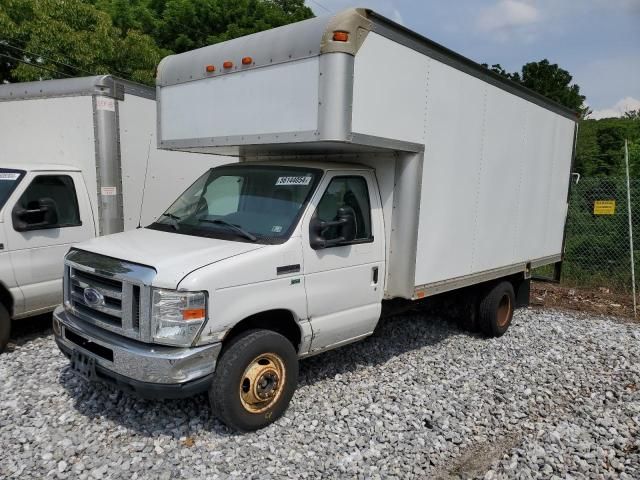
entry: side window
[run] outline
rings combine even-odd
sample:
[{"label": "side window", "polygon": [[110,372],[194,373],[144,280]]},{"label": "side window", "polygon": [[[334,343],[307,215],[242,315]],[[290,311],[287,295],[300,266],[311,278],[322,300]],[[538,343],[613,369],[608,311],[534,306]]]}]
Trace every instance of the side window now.
[{"label": "side window", "polygon": [[79,210],[73,179],[67,175],[40,175],[35,177],[20,198],[14,210],[14,215],[21,224],[22,229],[27,230],[40,228],[52,228],[76,226],[81,225]]},{"label": "side window", "polygon": [[[370,201],[367,184],[364,177],[356,176],[333,177],[317,207],[316,214],[320,220],[329,222],[337,219],[338,211],[342,206],[352,210],[355,218],[355,241],[368,240],[372,238]],[[323,234],[323,238],[330,240],[337,238],[339,233],[337,227],[329,227]]]}]

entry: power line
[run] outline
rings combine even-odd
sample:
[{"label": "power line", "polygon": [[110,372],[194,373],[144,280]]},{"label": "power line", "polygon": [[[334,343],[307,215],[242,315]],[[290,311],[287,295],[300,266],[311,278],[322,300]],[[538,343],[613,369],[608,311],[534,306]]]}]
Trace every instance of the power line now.
[{"label": "power line", "polygon": [[9,43],[5,40],[0,44],[32,56],[42,58],[49,61],[81,72],[86,73],[90,75],[96,75],[96,74],[73,65],[58,61],[44,55],[32,52],[21,48],[16,46]]},{"label": "power line", "polygon": [[[36,52],[31,52],[16,46],[9,44],[6,38],[0,41],[0,45],[6,46],[22,52],[32,56],[42,58],[49,61],[75,70],[93,76],[97,75],[97,74],[83,69],[79,67],[66,63],[58,61],[44,55],[40,54]],[[116,74],[120,77],[126,80],[134,82],[125,74],[117,70],[110,68],[111,71]],[[34,64],[26,62],[28,64],[33,66]],[[71,77],[71,74],[66,76]]]},{"label": "power line", "polygon": [[14,57],[6,54],[0,53],[0,57],[4,57],[9,59],[15,61],[22,63],[26,65],[34,67],[64,76],[70,78],[73,76],[51,68],[45,67],[36,63],[32,63],[25,60]]}]

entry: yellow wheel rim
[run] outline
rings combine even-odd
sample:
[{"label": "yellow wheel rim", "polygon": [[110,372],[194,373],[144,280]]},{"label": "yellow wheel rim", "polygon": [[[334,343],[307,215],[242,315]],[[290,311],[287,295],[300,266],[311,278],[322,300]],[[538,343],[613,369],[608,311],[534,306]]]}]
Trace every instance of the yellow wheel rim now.
[{"label": "yellow wheel rim", "polygon": [[500,300],[497,312],[497,325],[500,327],[505,327],[509,322],[511,318],[513,310],[510,296],[506,293]]},{"label": "yellow wheel rim", "polygon": [[251,361],[245,370],[240,380],[239,391],[240,399],[243,406],[249,413],[258,414],[264,412],[277,403],[283,392],[286,379],[286,371],[284,363],[280,357],[273,353],[265,353],[259,355]]}]

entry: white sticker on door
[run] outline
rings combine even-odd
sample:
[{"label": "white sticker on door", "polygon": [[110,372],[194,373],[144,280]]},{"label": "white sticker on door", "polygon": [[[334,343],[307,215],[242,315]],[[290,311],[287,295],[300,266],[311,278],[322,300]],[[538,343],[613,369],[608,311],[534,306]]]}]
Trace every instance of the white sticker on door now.
[{"label": "white sticker on door", "polygon": [[310,176],[291,176],[287,177],[279,177],[275,184],[276,186],[291,185],[300,185],[304,186],[309,185],[312,177]]},{"label": "white sticker on door", "polygon": [[17,180],[21,174],[12,172],[13,173],[7,172],[0,172],[0,180],[5,180],[10,181]]},{"label": "white sticker on door", "polygon": [[108,187],[101,187],[101,194],[104,196],[115,196],[117,193],[117,189],[115,186],[112,186]]}]

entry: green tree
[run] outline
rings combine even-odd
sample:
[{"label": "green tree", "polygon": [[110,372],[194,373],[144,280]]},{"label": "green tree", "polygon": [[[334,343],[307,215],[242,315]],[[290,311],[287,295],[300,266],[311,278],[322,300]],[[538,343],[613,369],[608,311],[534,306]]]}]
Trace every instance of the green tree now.
[{"label": "green tree", "polygon": [[0,0],[0,52],[3,62],[0,71],[0,82],[26,81],[74,76],[110,73],[144,83],[153,84],[155,66],[167,52],[157,47],[152,38],[136,30],[130,30],[125,33],[113,25],[110,16],[89,3],[81,0]]},{"label": "green tree", "polygon": [[640,176],[640,117],[632,118],[607,118],[598,120],[590,119],[582,120],[579,126],[576,150],[576,159],[574,169],[579,173],[586,176],[603,175],[624,175],[623,148],[625,138],[629,141],[629,157],[631,174],[635,177]]},{"label": "green tree", "polygon": [[636,109],[638,110],[630,110],[625,112],[623,116],[623,118],[632,119],[640,119],[640,109]]},{"label": "green tree", "polygon": [[495,73],[514,81],[518,83],[520,82],[520,77],[518,73],[510,73],[501,66],[501,64],[494,64],[490,67],[487,63],[483,63],[482,66],[490,70]]},{"label": "green tree", "polygon": [[125,33],[131,30],[137,30],[152,36],[159,46],[178,53],[309,18],[313,16],[312,10],[305,6],[304,0],[116,0],[90,0],[98,8],[110,14],[115,26]]},{"label": "green tree", "polygon": [[209,45],[313,17],[312,11],[304,5],[303,0],[170,0],[163,1],[157,0],[152,4],[160,18],[159,25],[155,34],[158,44],[177,53]]},{"label": "green tree", "polygon": [[131,30],[136,30],[153,36],[160,23],[158,14],[155,9],[151,7],[151,0],[87,0],[94,4],[97,8],[109,14],[115,27],[119,28],[124,35]]},{"label": "green tree", "polygon": [[629,163],[630,167],[630,171],[631,175],[635,178],[640,178],[640,138],[637,138],[636,140],[628,142]]},{"label": "green tree", "polygon": [[585,96],[580,94],[580,87],[576,84],[571,84],[572,78],[568,71],[561,68],[556,64],[550,64],[546,58],[538,62],[531,62],[526,64],[522,67],[521,82],[523,85],[575,111],[578,111],[584,115],[588,112],[587,108],[584,106]]},{"label": "green tree", "polygon": [[585,96],[580,94],[580,87],[576,84],[571,83],[573,79],[567,70],[562,69],[556,64],[551,64],[546,58],[538,62],[531,62],[524,65],[520,73],[516,72],[512,73],[507,72],[500,64],[495,64],[490,67],[486,64],[482,64],[492,71],[526,87],[575,111],[580,113],[581,117],[587,116],[589,109],[584,104]]},{"label": "green tree", "polygon": [[607,126],[597,130],[596,138],[599,153],[595,163],[594,174],[613,175],[621,172],[624,140],[624,134],[622,130],[616,126]]}]

